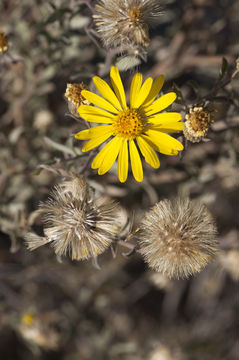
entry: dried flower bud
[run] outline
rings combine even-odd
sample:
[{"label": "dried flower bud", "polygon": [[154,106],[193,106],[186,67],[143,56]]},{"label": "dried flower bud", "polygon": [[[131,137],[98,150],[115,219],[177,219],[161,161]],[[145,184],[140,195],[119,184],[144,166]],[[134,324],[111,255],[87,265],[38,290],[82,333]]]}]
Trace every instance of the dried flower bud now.
[{"label": "dried flower bud", "polygon": [[61,256],[69,254],[72,259],[81,260],[90,258],[102,253],[106,250],[117,235],[118,225],[118,207],[116,203],[104,197],[94,198],[93,193],[83,177],[74,177],[69,180],[64,181],[53,190],[50,198],[44,203],[42,203],[40,211],[44,213],[44,233],[45,237],[40,237],[36,234],[28,233],[25,238],[27,242],[28,248],[32,250],[47,243],[51,243],[55,250],[55,253]]},{"label": "dried flower bud", "polygon": [[90,104],[88,100],[87,100],[81,95],[81,91],[84,90],[89,90],[89,88],[82,82],[78,84],[74,84],[68,83],[67,86],[66,91],[64,95],[68,101],[68,108],[70,113],[74,116],[79,117],[79,115],[77,111],[78,107],[82,104],[88,105]]},{"label": "dried flower bud", "polygon": [[161,201],[154,206],[147,214],[140,227],[140,252],[148,264],[150,268],[162,273],[170,278],[185,278],[202,270],[212,258],[215,254],[217,250],[217,242],[215,238],[216,232],[216,228],[213,219],[205,206],[198,202],[187,199],[176,198],[172,201],[166,200]]},{"label": "dried flower bud", "polygon": [[6,35],[1,31],[0,32],[0,55],[8,50],[8,39]]},{"label": "dried flower bud", "polygon": [[187,113],[185,117],[186,119],[183,132],[186,139],[194,143],[199,142],[206,136],[210,126],[213,122],[212,113],[207,108],[199,107],[192,107],[194,108],[190,108],[188,113]]},{"label": "dried flower bud", "polygon": [[145,47],[149,45],[149,26],[155,23],[161,13],[161,7],[158,0],[100,0],[96,6],[94,18],[98,33],[106,46],[109,47],[115,47],[123,45],[141,45]]}]

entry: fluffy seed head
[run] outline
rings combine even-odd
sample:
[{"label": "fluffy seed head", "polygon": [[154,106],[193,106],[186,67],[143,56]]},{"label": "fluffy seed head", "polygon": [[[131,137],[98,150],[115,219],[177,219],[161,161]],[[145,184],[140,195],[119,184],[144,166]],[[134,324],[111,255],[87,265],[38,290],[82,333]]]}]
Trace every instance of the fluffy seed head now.
[{"label": "fluffy seed head", "polygon": [[190,108],[188,113],[187,113],[185,117],[186,119],[183,132],[186,139],[194,143],[199,142],[206,136],[210,126],[213,122],[213,120],[211,112],[207,108],[201,107],[192,107],[194,108]]},{"label": "fluffy seed head", "polygon": [[96,6],[94,18],[96,27],[99,34],[104,43],[108,47],[114,47],[131,44],[132,45],[140,45],[146,47],[149,45],[149,27],[155,23],[161,14],[161,7],[158,0],[100,0]]},{"label": "fluffy seed head", "polygon": [[89,90],[89,88],[82,82],[78,84],[77,83],[75,84],[68,83],[67,86],[66,91],[64,95],[68,102],[68,108],[71,114],[77,117],[79,116],[79,115],[77,111],[78,107],[83,104],[85,105],[89,105],[91,103],[83,97],[81,93],[83,89],[84,90]]},{"label": "fluffy seed head", "polygon": [[0,32],[0,55],[8,50],[8,39],[6,35],[1,31]]},{"label": "fluffy seed head", "polygon": [[172,201],[166,200],[161,201],[154,206],[146,215],[140,227],[141,229],[139,234],[140,252],[148,264],[150,268],[162,273],[170,278],[186,278],[193,274],[201,271],[217,252],[217,242],[215,238],[216,232],[216,228],[213,219],[205,206],[198,202],[187,199],[176,198]]},{"label": "fluffy seed head", "polygon": [[118,207],[116,203],[106,198],[95,198],[91,190],[83,177],[74,177],[69,180],[62,182],[52,191],[51,196],[46,202],[42,203],[40,211],[44,213],[44,237],[39,237],[38,235],[30,233],[26,235],[27,247],[32,250],[47,243],[51,243],[55,250],[55,253],[61,256],[69,254],[72,259],[81,260],[93,257],[104,252],[106,249],[117,236],[118,224]]}]

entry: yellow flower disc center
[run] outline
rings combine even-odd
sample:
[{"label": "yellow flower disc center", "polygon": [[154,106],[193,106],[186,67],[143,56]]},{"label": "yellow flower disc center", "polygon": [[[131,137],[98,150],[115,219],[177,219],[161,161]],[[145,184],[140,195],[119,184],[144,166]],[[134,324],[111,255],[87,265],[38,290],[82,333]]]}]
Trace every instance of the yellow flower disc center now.
[{"label": "yellow flower disc center", "polygon": [[129,139],[133,139],[137,137],[143,130],[143,121],[141,116],[137,110],[135,109],[129,109],[119,112],[119,113],[115,120],[113,125],[114,129],[114,136],[125,137],[123,138]]}]

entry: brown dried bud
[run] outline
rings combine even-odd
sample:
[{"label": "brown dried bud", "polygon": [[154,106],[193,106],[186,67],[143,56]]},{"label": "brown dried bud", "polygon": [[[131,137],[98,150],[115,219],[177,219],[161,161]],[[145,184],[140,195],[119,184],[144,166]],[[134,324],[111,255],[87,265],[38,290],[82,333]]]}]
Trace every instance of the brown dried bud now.
[{"label": "brown dried bud", "polygon": [[190,108],[188,113],[186,114],[185,119],[186,119],[183,132],[186,139],[194,143],[199,142],[206,136],[210,126],[213,122],[212,113],[205,107],[192,107],[194,108]]},{"label": "brown dried bud", "polygon": [[8,38],[1,30],[0,33],[0,55],[8,50]]},{"label": "brown dried bud", "polygon": [[146,215],[141,224],[139,235],[140,252],[149,266],[151,268],[171,278],[186,278],[195,273],[201,271],[214,256],[217,250],[216,229],[213,219],[205,206],[198,202],[187,199],[176,198],[172,201],[166,200],[161,201],[154,206]]},{"label": "brown dried bud", "polygon": [[71,114],[76,117],[79,117],[79,115],[77,111],[78,107],[83,104],[88,105],[91,103],[81,95],[81,91],[84,90],[89,90],[89,88],[82,82],[78,84],[74,84],[68,83],[67,86],[66,91],[64,95],[68,101],[68,108]]}]

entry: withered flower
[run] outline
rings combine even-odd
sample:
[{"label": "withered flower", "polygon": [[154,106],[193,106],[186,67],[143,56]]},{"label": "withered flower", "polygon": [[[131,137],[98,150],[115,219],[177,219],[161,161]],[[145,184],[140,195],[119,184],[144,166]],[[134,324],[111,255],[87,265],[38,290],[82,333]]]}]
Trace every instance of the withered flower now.
[{"label": "withered flower", "polygon": [[0,55],[8,50],[8,39],[6,35],[0,30]]},{"label": "withered flower", "polygon": [[51,243],[55,250],[55,253],[61,256],[69,254],[72,259],[81,260],[96,256],[104,252],[110,245],[117,235],[118,225],[118,207],[116,203],[104,197],[95,198],[93,193],[83,177],[74,177],[69,180],[63,181],[52,191],[51,196],[47,201],[41,204],[40,211],[44,213],[44,238],[30,232],[26,235],[27,247],[32,250],[47,243]]},{"label": "withered flower", "polygon": [[89,101],[84,98],[81,94],[82,90],[89,90],[89,87],[87,86],[82,82],[81,83],[77,83],[73,84],[69,83],[67,85],[66,91],[64,95],[68,102],[68,108],[70,113],[74,116],[79,117],[79,115],[77,111],[78,107],[83,104],[85,105],[89,105],[90,103]]},{"label": "withered flower", "polygon": [[140,45],[146,47],[149,45],[149,27],[155,23],[161,14],[161,7],[158,0],[100,0],[96,6],[94,18],[98,33],[106,47],[115,47],[123,45]]},{"label": "withered flower", "polygon": [[163,200],[158,203],[147,213],[141,224],[139,235],[140,252],[147,263],[149,267],[171,278],[186,278],[193,274],[201,271],[214,256],[217,251],[216,228],[212,217],[205,206],[199,202],[188,199],[177,198],[172,201],[168,200]]},{"label": "withered flower", "polygon": [[183,132],[186,139],[194,143],[199,142],[207,135],[210,126],[213,122],[212,112],[208,109],[208,108],[200,106],[202,107],[196,107],[190,108],[188,113],[187,113],[185,117],[186,119]]}]

